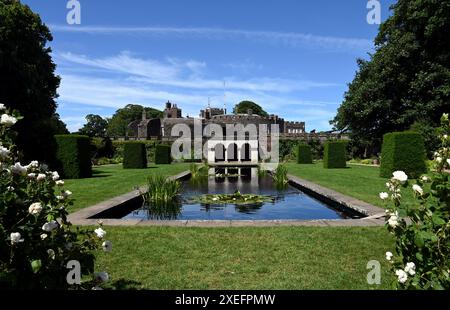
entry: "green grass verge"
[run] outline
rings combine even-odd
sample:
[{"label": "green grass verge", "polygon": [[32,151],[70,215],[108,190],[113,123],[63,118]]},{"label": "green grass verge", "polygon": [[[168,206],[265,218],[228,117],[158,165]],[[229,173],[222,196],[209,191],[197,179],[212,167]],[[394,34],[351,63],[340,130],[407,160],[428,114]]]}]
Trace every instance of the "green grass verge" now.
[{"label": "green grass verge", "polygon": [[[113,241],[113,251],[109,253],[100,253],[96,262],[98,271],[106,271],[110,274],[113,286],[122,289],[390,289],[393,278],[389,271],[389,267],[384,257],[386,251],[394,249],[393,240],[385,228],[297,227],[235,228],[213,228],[127,227],[106,227],[107,239]],[[381,285],[372,286],[367,284],[367,263],[371,260],[378,260],[382,267]]]},{"label": "green grass verge", "polygon": [[[313,165],[304,165],[292,163],[287,164],[289,174],[291,174],[349,196],[353,197],[380,207],[385,207],[385,203],[379,198],[379,192],[387,192],[386,183],[389,180],[379,177],[379,167],[351,165],[344,169],[324,169],[322,163],[316,163]],[[412,189],[410,187],[402,190],[403,202],[408,204],[415,201]]]},{"label": "green grass verge", "polygon": [[141,186],[146,184],[147,177],[151,174],[157,173],[168,176],[177,174],[181,172],[189,169],[189,164],[175,164],[171,165],[151,165],[146,169],[123,169],[121,165],[116,165],[96,167],[93,170],[93,178],[73,180],[65,180],[65,188],[73,192],[73,197],[75,201],[74,205],[69,209],[70,213],[76,211],[82,208],[88,207],[105,200],[124,194],[133,190],[135,186]]}]

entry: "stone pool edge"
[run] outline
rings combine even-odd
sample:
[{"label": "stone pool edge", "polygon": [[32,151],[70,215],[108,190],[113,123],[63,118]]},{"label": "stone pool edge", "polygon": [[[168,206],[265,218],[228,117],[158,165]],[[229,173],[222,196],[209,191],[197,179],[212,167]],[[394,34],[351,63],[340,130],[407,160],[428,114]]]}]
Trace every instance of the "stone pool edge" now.
[{"label": "stone pool edge", "polygon": [[[138,198],[143,188],[125,194],[99,203],[93,206],[82,209],[74,213],[68,215],[68,219],[72,224],[81,226],[92,225],[97,225],[98,221],[102,221],[103,225],[108,226],[142,226],[193,227],[270,227],[293,226],[334,227],[359,227],[380,226],[384,225],[384,209],[372,205],[329,189],[318,185],[312,182],[301,179],[295,176],[289,175],[289,182],[293,185],[307,192],[312,192],[325,198],[326,199],[342,205],[352,210],[367,216],[363,218],[357,219],[317,220],[179,220],[157,221],[134,219],[125,220],[121,219],[92,219],[92,217],[109,209],[113,208],[130,200]],[[186,178],[190,175],[190,171],[185,171],[169,178],[174,180]]]}]

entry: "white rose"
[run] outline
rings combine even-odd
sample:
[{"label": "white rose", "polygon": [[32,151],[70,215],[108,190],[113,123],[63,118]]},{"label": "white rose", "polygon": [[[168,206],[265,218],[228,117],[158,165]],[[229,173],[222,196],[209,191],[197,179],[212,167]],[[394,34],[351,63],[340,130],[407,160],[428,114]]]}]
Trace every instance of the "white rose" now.
[{"label": "white rose", "polygon": [[422,182],[429,182],[430,180],[431,179],[427,176],[422,176],[421,179]]},{"label": "white rose", "polygon": [[56,172],[52,172],[52,179],[55,181],[59,180],[60,176],[59,176],[58,172],[54,171]]},{"label": "white rose", "polygon": [[6,108],[4,104],[0,103],[0,111],[7,109]]},{"label": "white rose", "polygon": [[398,278],[398,281],[403,284],[404,283],[407,281],[408,277],[407,273],[403,270],[396,270],[396,272],[395,272]]},{"label": "white rose", "polygon": [[10,186],[8,186],[7,189],[8,191],[12,192],[16,189],[14,187]]},{"label": "white rose", "polygon": [[424,193],[423,189],[418,185],[416,183],[414,186],[413,184],[413,188],[412,186],[414,192],[420,195],[423,195]]},{"label": "white rose", "polygon": [[389,198],[389,194],[385,192],[383,192],[379,194],[379,196],[381,200],[385,200]]},{"label": "white rose", "polygon": [[33,215],[35,215],[39,214],[42,210],[43,209],[42,204],[38,202],[39,203],[34,203],[30,205],[29,209],[29,213]]},{"label": "white rose", "polygon": [[25,175],[27,171],[27,168],[23,166],[18,162],[11,166],[11,172],[14,174],[21,175]]},{"label": "white rose", "polygon": [[65,185],[63,184],[65,184],[63,180],[58,180],[57,182],[56,180],[56,185],[61,187]]},{"label": "white rose", "polygon": [[388,225],[394,228],[397,226],[398,226],[398,217],[396,216],[391,216],[389,220],[388,221]]},{"label": "white rose", "polygon": [[8,157],[10,153],[10,151],[6,148],[0,145],[0,159],[4,158],[8,158]]},{"label": "white rose", "polygon": [[57,197],[56,195],[57,200],[61,200],[60,201],[65,199],[65,197],[63,196],[58,195]]},{"label": "white rose", "polygon": [[42,226],[42,230],[43,230],[47,232],[51,232],[59,226],[57,222],[56,221],[52,221],[47,223]]},{"label": "white rose", "polygon": [[112,250],[112,242],[110,241],[104,241],[102,245],[104,251],[107,252],[111,252]]},{"label": "white rose", "polygon": [[416,272],[415,271],[416,267],[414,263],[412,262],[408,262],[410,263],[407,263],[404,271],[407,273],[408,273],[412,276],[415,275]]},{"label": "white rose", "polygon": [[41,240],[45,240],[48,236],[48,235],[44,233],[40,235]]},{"label": "white rose", "polygon": [[109,280],[109,276],[108,273],[104,272],[98,272],[100,273],[95,273],[94,276],[95,280],[99,282],[107,282]]},{"label": "white rose", "polygon": [[34,173],[29,173],[28,176],[28,178],[32,179],[36,178],[36,174]]},{"label": "white rose", "polygon": [[72,195],[72,192],[67,190],[65,192],[64,190],[63,196],[66,198]]},{"label": "white rose", "polygon": [[18,120],[14,117],[6,114],[4,114],[1,116],[0,123],[8,127],[13,126],[17,121]]},{"label": "white rose", "polygon": [[42,181],[46,179],[46,175],[44,174],[38,174],[37,178],[35,179],[38,181]]},{"label": "white rose", "polygon": [[55,251],[52,249],[48,249],[47,252],[49,257],[53,260],[55,259]]},{"label": "white rose", "polygon": [[440,162],[441,164],[443,160],[442,157],[436,157],[435,161],[440,164]]},{"label": "white rose", "polygon": [[39,166],[39,162],[37,161],[33,161],[26,167],[29,168],[38,168]]},{"label": "white rose", "polygon": [[21,239],[21,234],[17,232],[16,233],[12,233],[10,234],[11,244],[13,245],[24,241],[24,239]]},{"label": "white rose", "polygon": [[450,166],[450,159],[448,159],[446,160],[448,165]]},{"label": "white rose", "polygon": [[393,256],[393,253],[389,252],[386,252],[386,258],[388,261],[392,261],[391,260]]},{"label": "white rose", "polygon": [[101,228],[98,228],[94,230],[94,231],[97,236],[97,237],[102,238],[106,235],[106,231]]},{"label": "white rose", "polygon": [[403,184],[404,183],[408,180],[408,176],[404,173],[406,172],[400,171],[395,171],[393,174],[393,179],[397,180],[398,181]]}]

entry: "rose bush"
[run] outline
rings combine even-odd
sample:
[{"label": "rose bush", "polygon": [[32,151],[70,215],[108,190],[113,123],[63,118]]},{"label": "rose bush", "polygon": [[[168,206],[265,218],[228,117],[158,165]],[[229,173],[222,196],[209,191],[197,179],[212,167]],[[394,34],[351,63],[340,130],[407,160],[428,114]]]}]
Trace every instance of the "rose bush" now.
[{"label": "rose bush", "polygon": [[397,278],[396,287],[406,289],[450,289],[450,187],[448,170],[450,166],[450,141],[448,137],[450,130],[450,125],[448,114],[444,114],[441,120],[442,124],[440,135],[442,146],[435,154],[435,170],[430,177],[422,175],[411,188],[417,200],[417,204],[407,205],[401,203],[402,193],[402,187],[409,188],[408,177],[403,171],[394,172],[392,179],[386,184],[388,189],[389,193],[380,193],[380,198],[386,201],[391,201],[386,211],[387,226],[389,231],[396,237],[396,256],[390,252],[386,252],[386,259],[391,262],[392,269]]},{"label": "rose bush", "polygon": [[[0,233],[0,288],[53,289],[90,288],[98,288],[101,283],[110,278],[106,273],[94,274],[95,250],[111,251],[111,242],[103,240],[105,232],[100,226],[101,234],[75,227],[67,220],[67,207],[72,205],[71,192],[64,189],[64,181],[60,180],[57,172],[49,171],[47,166],[34,161],[25,166],[17,160],[18,153],[14,144],[15,133],[10,128],[22,118],[15,111],[8,111],[4,105],[0,104]],[[70,270],[66,268],[67,262],[74,260],[80,262],[83,281],[80,285],[70,285],[65,278]]]}]

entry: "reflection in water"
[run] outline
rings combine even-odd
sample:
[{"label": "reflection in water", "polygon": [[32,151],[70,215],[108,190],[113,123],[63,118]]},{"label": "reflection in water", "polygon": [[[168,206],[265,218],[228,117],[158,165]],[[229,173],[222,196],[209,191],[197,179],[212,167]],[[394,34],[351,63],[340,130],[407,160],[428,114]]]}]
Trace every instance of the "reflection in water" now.
[{"label": "reflection in water", "polygon": [[[180,201],[174,201],[172,202],[166,202],[152,203],[149,205],[144,206],[142,210],[146,212],[148,220],[176,220],[180,214],[182,209],[182,205]],[[140,212],[138,210],[134,212]]]},{"label": "reflection in water", "polygon": [[[120,217],[129,219],[134,218],[153,220],[269,220],[294,219],[335,219],[346,218],[346,215],[307,195],[294,187],[290,186],[282,190],[277,190],[270,175],[259,174],[257,168],[238,168],[211,168],[204,177],[182,182],[182,193],[179,201],[175,203],[163,204],[152,204]],[[193,202],[193,197],[209,194],[232,194],[237,191],[243,194],[253,194],[273,197],[275,201],[269,202],[244,204],[218,204]]]}]

